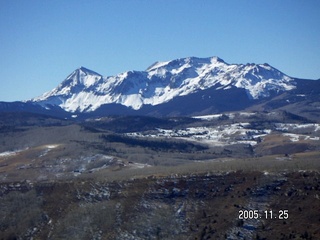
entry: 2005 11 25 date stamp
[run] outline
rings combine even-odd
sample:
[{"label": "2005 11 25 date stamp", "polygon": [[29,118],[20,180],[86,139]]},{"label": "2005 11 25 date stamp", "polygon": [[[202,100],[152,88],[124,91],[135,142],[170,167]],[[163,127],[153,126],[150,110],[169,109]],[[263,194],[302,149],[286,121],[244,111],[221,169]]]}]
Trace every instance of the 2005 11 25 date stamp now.
[{"label": "2005 11 25 date stamp", "polygon": [[289,218],[289,210],[280,210],[276,211],[272,210],[266,210],[262,211],[256,210],[239,210],[238,215],[238,219],[246,220],[247,219],[277,219],[284,220]]}]

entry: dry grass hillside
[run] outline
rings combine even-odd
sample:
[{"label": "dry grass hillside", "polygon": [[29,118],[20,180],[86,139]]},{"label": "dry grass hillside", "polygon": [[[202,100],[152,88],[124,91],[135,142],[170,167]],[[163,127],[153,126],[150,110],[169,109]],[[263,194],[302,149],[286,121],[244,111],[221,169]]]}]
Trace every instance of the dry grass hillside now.
[{"label": "dry grass hillside", "polygon": [[90,119],[80,122],[63,120],[35,114],[8,114],[0,116],[0,239],[320,239],[320,177],[319,173],[320,165],[319,123],[285,112],[271,113],[265,112],[221,114],[191,118],[111,117],[99,119]]}]

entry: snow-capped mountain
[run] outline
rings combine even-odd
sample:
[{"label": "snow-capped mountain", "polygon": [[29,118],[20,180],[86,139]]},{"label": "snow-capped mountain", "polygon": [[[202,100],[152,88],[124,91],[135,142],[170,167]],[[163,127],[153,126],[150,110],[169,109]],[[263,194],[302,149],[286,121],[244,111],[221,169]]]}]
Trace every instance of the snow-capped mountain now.
[{"label": "snow-capped mountain", "polygon": [[138,110],[145,106],[154,106],[167,103],[176,98],[193,94],[206,90],[227,90],[233,88],[244,89],[248,98],[253,100],[268,97],[270,94],[294,89],[296,85],[295,79],[288,76],[267,64],[228,64],[218,57],[204,58],[188,57],[165,62],[156,62],[144,71],[128,71],[114,76],[104,77],[97,73],[82,67],[76,70],[71,74],[56,88],[40,96],[29,101],[46,107],[51,105],[58,106],[69,112],[91,112],[106,104],[120,104],[135,110]]}]

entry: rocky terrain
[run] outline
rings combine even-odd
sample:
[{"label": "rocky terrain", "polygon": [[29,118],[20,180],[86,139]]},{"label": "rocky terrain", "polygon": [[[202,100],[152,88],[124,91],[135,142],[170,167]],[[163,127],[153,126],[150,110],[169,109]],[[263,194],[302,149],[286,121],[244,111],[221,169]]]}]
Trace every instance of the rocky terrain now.
[{"label": "rocky terrain", "polygon": [[319,239],[320,209],[320,167],[319,122],[285,111],[253,112],[233,112],[203,116],[158,118],[143,116],[113,116],[87,119],[83,121],[53,117],[31,113],[1,113],[0,118],[0,207],[2,213],[0,219],[0,239]]},{"label": "rocky terrain", "polygon": [[[320,238],[319,224],[320,220],[319,211],[320,176],[318,172],[310,171],[268,173],[246,170],[221,173],[191,174],[172,174],[167,176],[155,175],[118,181],[111,181],[91,179],[80,179],[72,181],[46,182],[24,182],[0,183],[1,209],[2,215],[0,221],[2,239],[137,239],[316,239]],[[256,219],[241,219],[240,211],[258,210],[260,216]],[[265,215],[265,211],[273,211],[273,218]],[[288,216],[279,216],[280,211],[287,211]]]}]

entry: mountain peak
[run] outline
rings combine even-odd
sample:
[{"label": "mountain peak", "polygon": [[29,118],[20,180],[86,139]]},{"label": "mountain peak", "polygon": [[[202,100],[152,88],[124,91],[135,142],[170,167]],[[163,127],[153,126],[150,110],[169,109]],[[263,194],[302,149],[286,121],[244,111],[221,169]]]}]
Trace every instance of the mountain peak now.
[{"label": "mountain peak", "polygon": [[172,68],[180,67],[181,66],[185,64],[194,65],[216,63],[221,63],[226,64],[226,62],[222,59],[216,56],[212,57],[202,58],[191,56],[192,57],[188,57],[176,59],[169,61],[158,61],[149,66],[146,71],[148,72],[159,68],[162,68],[170,66]]},{"label": "mountain peak", "polygon": [[81,72],[85,74],[86,75],[95,75],[102,76],[102,75],[94,71],[82,66],[81,66],[73,72],[77,73],[75,72]]},{"label": "mountain peak", "polygon": [[269,96],[271,92],[278,92],[290,90],[295,88],[294,79],[289,77],[278,70],[266,64],[229,64],[220,58],[216,57],[201,58],[195,57],[187,57],[168,61],[154,63],[145,71],[130,71],[113,76],[105,77],[83,66],[77,69],[71,74],[56,88],[40,97],[32,100],[46,104],[58,103],[59,106],[66,110],[72,112],[81,111],[93,111],[105,104],[120,104],[138,110],[144,105],[159,105],[170,101],[177,97],[184,96],[208,89],[217,90],[227,90],[231,88],[239,88],[244,89],[249,99],[257,99]]},{"label": "mountain peak", "polygon": [[226,62],[222,59],[216,56],[210,58],[212,63],[214,60],[215,62],[219,62],[224,63]]}]

